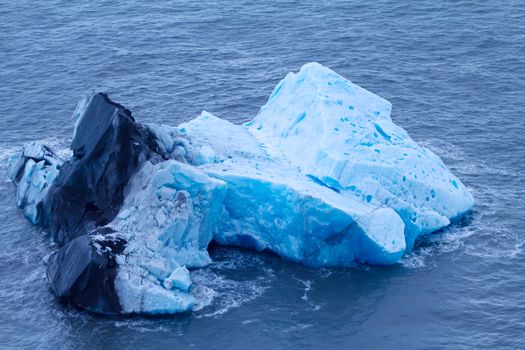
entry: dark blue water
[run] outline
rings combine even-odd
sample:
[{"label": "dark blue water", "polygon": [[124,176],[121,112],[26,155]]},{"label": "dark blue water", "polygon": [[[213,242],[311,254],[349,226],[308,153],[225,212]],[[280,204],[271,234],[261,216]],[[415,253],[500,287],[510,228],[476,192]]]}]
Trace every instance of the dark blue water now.
[{"label": "dark blue water", "polygon": [[[84,5],[71,1],[0,1],[0,348],[67,348],[84,349],[178,348],[235,349],[258,348],[285,349],[483,349],[525,348],[525,203],[525,4],[521,1],[367,1],[288,1],[275,5],[271,1],[145,2],[94,1]],[[14,187],[6,179],[6,161],[24,142],[42,138],[59,149],[66,149],[72,130],[71,114],[85,91],[102,90],[131,109],[139,121],[176,124],[194,117],[203,109],[232,121],[241,122],[251,119],[270,94],[275,84],[287,73],[315,60],[393,102],[393,120],[407,130],[413,138],[437,152],[470,189],[478,202],[469,225],[452,227],[423,241],[399,264],[388,268],[310,269],[279,260],[275,257],[223,248],[213,251],[215,264],[193,275],[208,305],[192,314],[160,319],[142,318],[121,319],[101,318],[60,306],[50,293],[42,260],[53,249],[47,236],[29,224],[15,207]]]}]

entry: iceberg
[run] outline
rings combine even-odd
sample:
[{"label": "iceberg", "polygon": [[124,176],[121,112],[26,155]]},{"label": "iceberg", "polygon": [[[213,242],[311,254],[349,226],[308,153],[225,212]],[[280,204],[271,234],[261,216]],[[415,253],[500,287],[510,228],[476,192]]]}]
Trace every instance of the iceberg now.
[{"label": "iceberg", "polygon": [[42,210],[44,201],[51,185],[58,175],[63,161],[48,147],[39,142],[32,142],[25,145],[17,156],[12,159],[8,170],[8,174],[12,181],[17,184],[17,206],[23,210],[26,217],[34,224],[40,224],[44,220]]},{"label": "iceberg", "polygon": [[438,156],[427,149],[416,144],[401,127],[394,124],[390,118],[391,104],[382,98],[350,82],[331,70],[317,63],[311,63],[302,67],[298,74],[290,73],[275,88],[267,104],[262,107],[258,115],[248,125],[251,133],[260,140],[272,156],[282,155],[294,166],[298,167],[303,174],[314,177],[322,183],[335,189],[347,197],[354,196],[373,205],[393,208],[405,224],[406,247],[410,250],[418,236],[432,232],[448,225],[450,220],[461,216],[473,207],[473,198],[461,181],[450,172]]},{"label": "iceberg", "polygon": [[358,263],[378,265],[394,264],[408,251],[412,250],[417,237],[439,230],[469,211],[475,203],[471,194],[434,153],[416,144],[403,129],[393,123],[390,116],[391,103],[354,84],[319,63],[308,63],[297,73],[290,73],[276,86],[269,99],[252,121],[241,125],[234,124],[205,111],[199,117],[177,126],[137,123],[128,110],[101,93],[90,95],[81,101],[73,115],[75,125],[71,147],[74,156],[67,160],[60,159],[49,147],[37,142],[27,144],[10,162],[9,176],[17,187],[17,203],[29,220],[48,230],[59,247],[48,260],[47,274],[52,290],[60,301],[102,314],[170,314],[192,310],[198,301],[193,294],[192,270],[213,263],[207,251],[210,242],[275,253],[285,259],[314,267],[329,266],[352,266]]},{"label": "iceberg", "polygon": [[390,264],[396,262],[405,252],[404,224],[398,215],[390,208],[379,208],[353,197],[346,197],[308,177],[301,174],[283,157],[269,155],[262,144],[252,136],[248,128],[230,123],[204,111],[199,117],[176,128],[165,126],[152,128],[161,149],[165,150],[173,157],[194,166],[211,177],[222,180],[227,184],[221,217],[215,225],[213,237],[218,243],[245,247],[260,251],[269,250],[284,258],[311,266],[354,266],[356,261],[375,264]]}]

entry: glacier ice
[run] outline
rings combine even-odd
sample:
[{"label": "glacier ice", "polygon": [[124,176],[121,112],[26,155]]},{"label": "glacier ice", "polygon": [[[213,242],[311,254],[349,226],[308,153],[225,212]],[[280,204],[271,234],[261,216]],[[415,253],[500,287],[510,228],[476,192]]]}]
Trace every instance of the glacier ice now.
[{"label": "glacier ice", "polygon": [[191,281],[187,268],[202,267],[212,263],[207,251],[208,245],[212,239],[213,226],[219,216],[226,190],[226,184],[220,180],[212,178],[195,168],[174,160],[168,160],[154,165],[147,161],[128,185],[128,193],[117,217],[107,226],[119,233],[128,243],[119,259],[119,269],[115,285],[124,313],[171,313],[189,310],[195,302],[193,297],[189,292]]},{"label": "glacier ice", "polygon": [[267,104],[262,107],[258,115],[248,125],[252,134],[261,141],[271,155],[284,157],[304,174],[310,176],[348,196],[356,196],[373,205],[389,207],[396,211],[405,223],[406,248],[411,249],[417,236],[435,231],[449,224],[451,219],[461,216],[473,206],[473,198],[460,180],[449,171],[439,157],[427,149],[416,144],[401,127],[394,124],[390,118],[391,104],[380,97],[350,82],[331,70],[317,63],[311,63],[302,67],[298,74],[289,73],[275,88]]},{"label": "glacier ice", "polygon": [[23,146],[22,150],[10,160],[10,165],[8,171],[9,176],[17,185],[17,206],[24,210],[24,215],[34,224],[40,224],[43,219],[43,202],[50,188],[52,183],[58,175],[60,168],[62,164],[62,160],[48,147],[39,142],[31,142]]},{"label": "glacier ice", "polygon": [[100,313],[138,313],[159,314],[189,311],[198,303],[193,294],[191,271],[212,263],[207,251],[210,241],[262,251],[271,251],[286,259],[312,266],[349,266],[359,263],[383,265],[394,264],[413,247],[417,237],[440,229],[472,209],[474,200],[466,188],[431,151],[416,144],[403,129],[393,123],[390,116],[391,106],[388,101],[352,83],[320,64],[308,63],[297,73],[290,73],[276,86],[269,99],[253,120],[243,125],[236,125],[204,111],[199,117],[177,126],[136,123],[130,112],[103,94],[94,94],[81,101],[74,114],[75,128],[72,145],[73,157],[63,162],[47,147],[38,143],[28,144],[11,162],[10,177],[17,186],[17,202],[31,221],[49,230],[60,247],[50,259],[48,275],[55,293],[60,300]]},{"label": "glacier ice", "polygon": [[[285,258],[312,266],[350,266],[357,261],[378,264],[390,264],[398,260],[405,251],[404,224],[397,214],[389,208],[378,208],[353,197],[347,198],[309,178],[302,175],[283,158],[269,156],[260,142],[252,136],[247,128],[216,117],[204,111],[199,117],[176,128],[164,127],[165,134],[157,137],[163,149],[177,153],[175,157],[195,166],[210,176],[224,181],[227,185],[221,217],[215,226],[214,239],[221,244],[234,245],[255,249],[259,251],[270,250]],[[378,228],[388,229],[388,236]],[[176,151],[176,147],[183,147],[182,151]]]}]

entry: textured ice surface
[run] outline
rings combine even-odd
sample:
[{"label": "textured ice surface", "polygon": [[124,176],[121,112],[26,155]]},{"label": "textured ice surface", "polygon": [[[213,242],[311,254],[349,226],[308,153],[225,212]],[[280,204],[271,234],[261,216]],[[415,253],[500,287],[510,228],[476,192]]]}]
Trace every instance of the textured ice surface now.
[{"label": "textured ice surface", "polygon": [[221,244],[236,245],[261,251],[267,249],[285,258],[312,266],[349,266],[357,261],[377,264],[390,264],[398,260],[405,251],[404,224],[397,214],[389,208],[379,208],[352,196],[345,196],[303,175],[284,158],[270,156],[258,140],[252,136],[247,128],[216,117],[204,111],[199,117],[176,128],[155,127],[160,146],[174,157],[192,164],[210,176],[224,181],[227,185],[222,214],[215,227],[213,238]]},{"label": "textured ice surface", "polygon": [[417,236],[437,230],[449,224],[451,219],[462,215],[473,206],[473,198],[462,183],[448,170],[439,157],[427,149],[416,144],[403,129],[393,123],[390,117],[391,104],[380,97],[354,84],[327,68],[316,63],[311,63],[302,67],[298,74],[290,73],[277,85],[267,103],[252,122],[248,123],[251,133],[262,142],[272,156],[285,158],[294,166],[298,167],[304,175],[312,176],[322,183],[339,191],[346,197],[359,197],[362,201],[378,207],[391,207],[404,220],[407,248],[411,249]]},{"label": "textured ice surface", "polygon": [[24,215],[34,224],[39,224],[43,219],[42,215],[43,203],[51,184],[57,176],[62,162],[48,147],[39,142],[32,142],[23,146],[22,150],[10,161],[9,172],[10,179],[17,184],[17,189],[16,193],[17,199],[17,206],[24,210]]},{"label": "textured ice surface", "polygon": [[117,217],[108,226],[118,232],[128,243],[122,255],[118,257],[119,270],[115,285],[123,311],[130,313],[174,313],[190,309],[194,303],[194,298],[188,293],[191,283],[189,272],[186,267],[202,267],[212,262],[206,249],[212,238],[212,230],[219,215],[226,190],[226,184],[219,180],[209,177],[198,169],[174,160],[170,160],[154,165],[148,161],[133,178],[128,188],[124,203]]}]

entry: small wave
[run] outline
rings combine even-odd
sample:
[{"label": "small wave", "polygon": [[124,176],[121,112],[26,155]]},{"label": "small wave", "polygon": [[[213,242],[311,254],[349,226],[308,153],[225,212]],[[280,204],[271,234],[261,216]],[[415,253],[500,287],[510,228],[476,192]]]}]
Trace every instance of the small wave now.
[{"label": "small wave", "polygon": [[241,324],[246,325],[253,323],[259,320],[255,319],[246,319],[248,320],[243,320],[241,323]]},{"label": "small wave", "polygon": [[304,330],[312,327],[315,325],[311,324],[299,323],[283,329],[283,332],[288,333],[292,333],[294,332]]},{"label": "small wave", "polygon": [[250,280],[238,280],[229,278],[209,268],[203,269],[192,271],[192,280],[195,285],[193,294],[197,300],[197,304],[195,308],[195,317],[211,317],[225,314],[230,310],[238,307],[245,303],[256,299],[262,295],[268,288],[273,279],[267,273]]},{"label": "small wave", "polygon": [[293,278],[304,286],[304,291],[302,296],[301,297],[302,300],[312,307],[313,311],[317,311],[321,309],[321,305],[317,304],[316,304],[310,299],[309,295],[313,288],[313,284],[312,280],[303,280],[296,277]]},{"label": "small wave", "polygon": [[480,240],[476,245],[466,246],[465,253],[469,255],[485,259],[490,259],[499,261],[506,259],[513,259],[519,257],[523,254],[523,248],[525,244],[525,239],[512,231],[503,226],[491,226],[487,227],[479,228],[480,233],[479,236]]},{"label": "small wave", "polygon": [[406,268],[411,269],[418,269],[427,267],[428,261],[427,261],[432,254],[432,248],[428,247],[416,249],[410,254],[405,255],[400,261],[400,264]]},{"label": "small wave", "polygon": [[470,226],[453,225],[435,233],[421,238],[419,244],[411,253],[406,255],[400,260],[400,264],[404,267],[410,269],[415,269],[431,267],[435,266],[434,257],[440,254],[449,254],[459,250],[465,247],[465,241],[476,233],[476,227],[472,222]]},{"label": "small wave", "polygon": [[319,275],[319,276],[321,279],[325,279],[330,277],[333,273],[333,269],[331,268],[322,267],[318,269]]},{"label": "small wave", "polygon": [[458,225],[453,225],[435,233],[422,238],[419,245],[415,248],[413,252],[403,257],[400,262],[404,267],[412,269],[429,267],[433,262],[433,258],[440,254],[449,254],[457,252],[480,258],[500,261],[506,259],[514,259],[522,256],[525,245],[525,239],[503,224],[495,224],[493,217],[497,213],[494,207],[499,205],[497,201],[490,205],[481,212],[475,212],[470,223],[466,226]]},{"label": "small wave", "polygon": [[183,335],[182,330],[173,329],[173,327],[167,327],[154,321],[143,319],[125,319],[121,320],[116,320],[113,325],[118,328],[124,328],[122,329],[132,330],[142,334],[148,333],[167,332],[169,331],[172,335],[175,330],[176,334],[174,335]]},{"label": "small wave", "polygon": [[192,295],[196,298],[197,301],[192,311],[199,311],[205,307],[211,305],[214,299],[217,297],[218,293],[210,287],[200,284],[196,285],[192,291]]}]

